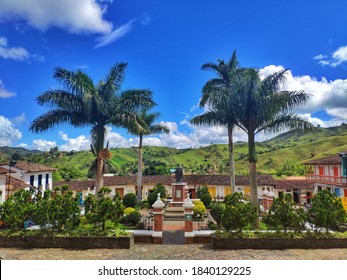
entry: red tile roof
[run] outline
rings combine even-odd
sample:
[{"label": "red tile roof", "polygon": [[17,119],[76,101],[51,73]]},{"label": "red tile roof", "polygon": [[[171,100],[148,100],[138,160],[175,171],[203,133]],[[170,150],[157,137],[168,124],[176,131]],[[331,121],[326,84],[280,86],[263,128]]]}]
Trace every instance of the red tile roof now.
[{"label": "red tile roof", "polygon": [[[199,186],[206,185],[230,185],[230,177],[227,175],[184,175],[184,181],[189,185]],[[104,186],[137,185],[137,176],[104,176]],[[95,180],[74,180],[72,181],[54,182],[53,185],[58,187],[64,184],[68,184],[71,190],[87,190],[88,188],[92,189],[95,184]],[[148,185],[146,184],[154,185],[158,183],[162,183],[164,185],[170,185],[175,182],[175,177],[168,175],[159,175],[155,176],[143,176],[142,179],[143,185]],[[260,186],[275,186],[276,182],[271,175],[257,175],[257,184]],[[236,176],[235,180],[237,185],[249,185],[249,176]]]},{"label": "red tile roof", "polygon": [[[15,166],[14,167],[22,170],[26,172],[30,172],[47,171],[54,171],[59,169],[53,168],[36,163],[27,162],[21,161],[23,162],[16,162]],[[4,163],[0,164],[3,166],[7,165],[9,164]]]},{"label": "red tile roof", "polygon": [[9,180],[10,178],[10,190],[13,191],[18,191],[18,190],[30,187],[32,186],[28,184],[21,180],[17,179],[13,177],[9,178],[10,177],[8,176],[6,176],[6,190],[7,190],[9,182]]},{"label": "red tile roof", "polygon": [[340,154],[338,154],[329,156],[323,158],[310,161],[303,163],[306,165],[316,165],[333,164],[338,165],[342,164],[342,160],[341,156],[338,155]]},{"label": "red tile roof", "polygon": [[313,180],[276,180],[277,185],[276,186],[275,188],[278,189],[287,189],[289,190],[298,189],[313,190],[315,181]]},{"label": "red tile roof", "polygon": [[[4,168],[0,167],[0,174],[5,174],[9,173],[9,169]],[[17,173],[15,171],[11,170],[11,173]]]}]

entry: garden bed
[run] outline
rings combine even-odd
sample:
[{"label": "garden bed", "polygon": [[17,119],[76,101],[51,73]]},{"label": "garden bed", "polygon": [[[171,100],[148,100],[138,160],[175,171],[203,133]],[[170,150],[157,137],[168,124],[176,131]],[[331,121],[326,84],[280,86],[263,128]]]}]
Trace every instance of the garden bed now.
[{"label": "garden bed", "polygon": [[133,246],[134,242],[134,236],[131,232],[127,236],[111,237],[67,237],[45,236],[0,236],[0,247],[4,247],[9,248],[9,247],[32,248],[54,248],[77,249],[99,249],[103,248],[114,249],[129,249]]},{"label": "garden bed", "polygon": [[236,238],[220,237],[212,234],[211,240],[212,248],[215,249],[235,250],[248,249],[281,250],[284,249],[318,249],[341,248],[347,248],[347,238],[325,237],[307,237],[299,238],[271,237],[256,237]]}]

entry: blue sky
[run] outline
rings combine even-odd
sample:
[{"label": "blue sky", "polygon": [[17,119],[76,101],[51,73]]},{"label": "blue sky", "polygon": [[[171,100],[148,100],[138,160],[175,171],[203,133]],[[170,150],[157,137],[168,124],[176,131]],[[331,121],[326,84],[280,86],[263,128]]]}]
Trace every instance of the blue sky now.
[{"label": "blue sky", "polygon": [[[154,135],[145,139],[145,144],[182,148],[195,147],[212,143],[227,143],[227,131],[221,127],[197,127],[189,124],[190,118],[204,111],[197,107],[204,82],[213,77],[213,73],[200,71],[201,64],[219,59],[228,60],[235,49],[241,65],[247,67],[257,67],[264,76],[284,68],[290,69],[285,88],[293,90],[304,90],[311,95],[310,101],[296,112],[313,123],[326,127],[347,123],[347,2],[343,0],[270,1],[172,0],[130,0],[126,1],[108,0],[0,0],[0,146],[19,146],[31,149],[47,150],[56,145],[62,150],[83,150],[89,147],[89,128],[75,129],[65,124],[45,133],[35,134],[28,131],[29,123],[50,108],[38,106],[34,98],[49,88],[61,87],[52,77],[54,68],[58,66],[71,70],[83,69],[96,83],[105,76],[112,65],[119,61],[128,63],[123,89],[147,88],[153,91],[155,100],[159,105],[154,109],[162,114],[158,122],[166,124],[172,131],[166,135]],[[110,127],[107,132],[111,147],[126,147],[138,144],[136,137],[127,134],[124,129]],[[237,130],[234,141],[246,140],[245,134]],[[265,140],[273,135],[259,135],[257,140]]]}]

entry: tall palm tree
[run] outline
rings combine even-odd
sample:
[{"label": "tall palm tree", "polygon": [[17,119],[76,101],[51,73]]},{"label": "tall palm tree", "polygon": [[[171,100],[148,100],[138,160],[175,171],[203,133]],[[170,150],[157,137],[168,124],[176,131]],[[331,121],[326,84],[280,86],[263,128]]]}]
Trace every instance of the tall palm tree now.
[{"label": "tall palm tree", "polygon": [[280,71],[269,76],[261,80],[258,70],[251,68],[244,68],[239,70],[233,81],[234,85],[234,97],[233,101],[237,101],[232,105],[234,113],[237,117],[237,126],[247,133],[248,137],[248,152],[251,204],[258,207],[258,198],[256,178],[256,168],[257,158],[255,140],[255,135],[262,131],[269,132],[278,132],[285,128],[294,129],[299,129],[310,128],[311,124],[301,118],[297,115],[291,112],[296,108],[308,101],[309,97],[304,91],[281,91],[280,86],[285,83],[287,70]]},{"label": "tall palm tree", "polygon": [[94,165],[96,170],[96,186],[95,193],[97,194],[99,188],[103,186],[103,176],[105,169],[105,160],[109,159],[110,155],[108,147],[104,148],[104,144],[106,135],[106,126],[111,125],[123,127],[134,126],[140,126],[136,118],[136,109],[140,106],[143,108],[149,108],[155,105],[152,99],[152,91],[142,89],[121,91],[121,86],[123,82],[127,65],[126,63],[116,63],[110,70],[106,78],[95,85],[90,77],[80,70],[74,72],[59,67],[54,70],[54,78],[63,85],[63,89],[50,89],[45,92],[36,98],[37,104],[50,106],[52,109],[35,119],[31,124],[29,130],[37,133],[49,130],[55,126],[66,122],[74,127],[91,127],[90,133],[91,141],[91,149],[96,158]]},{"label": "tall palm tree", "polygon": [[131,134],[139,136],[139,140],[138,163],[138,173],[137,192],[137,196],[139,201],[143,200],[142,199],[142,189],[141,191],[142,183],[142,159],[143,137],[146,136],[161,133],[169,133],[170,131],[165,125],[159,124],[154,124],[154,122],[161,114],[157,112],[149,114],[147,110],[142,110],[137,116],[137,122],[141,126],[136,125],[132,126],[128,129]]},{"label": "tall palm tree", "polygon": [[239,64],[236,55],[236,51],[234,51],[230,60],[226,63],[222,60],[218,60],[218,64],[212,63],[207,63],[202,66],[201,70],[210,70],[216,73],[218,77],[207,81],[202,90],[202,97],[199,104],[200,108],[207,106],[208,107],[208,111],[198,116],[194,117],[191,121],[192,124],[203,125],[219,125],[227,127],[228,135],[229,157],[230,179],[231,189],[232,193],[236,191],[235,182],[235,169],[234,158],[233,135],[233,131],[236,122],[234,112],[230,109],[233,97],[233,93],[232,89],[233,85],[232,83],[234,76]]}]

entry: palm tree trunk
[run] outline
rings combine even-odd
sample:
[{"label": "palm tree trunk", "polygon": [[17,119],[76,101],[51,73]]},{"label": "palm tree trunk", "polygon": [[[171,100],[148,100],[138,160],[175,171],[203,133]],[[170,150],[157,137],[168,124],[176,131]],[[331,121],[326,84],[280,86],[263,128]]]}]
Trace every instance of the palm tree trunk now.
[{"label": "palm tree trunk", "polygon": [[235,167],[234,156],[233,137],[233,131],[234,125],[228,125],[228,134],[229,152],[229,158],[230,176],[230,183],[231,193],[233,193],[236,191],[235,178]]},{"label": "palm tree trunk", "polygon": [[[248,148],[249,168],[250,188],[250,197],[251,203],[256,209],[257,216],[259,216],[258,198],[257,183],[257,173],[256,166],[257,158],[254,132],[249,130],[248,135]],[[259,221],[257,218],[256,226],[258,229],[259,225]]]},{"label": "palm tree trunk", "polygon": [[96,176],[96,180],[95,193],[96,197],[100,188],[103,187],[103,170],[104,160],[98,156],[97,159]]},{"label": "palm tree trunk", "polygon": [[139,143],[139,147],[138,164],[138,176],[137,197],[139,202],[142,201],[142,141],[143,137],[144,136],[140,135]]}]

